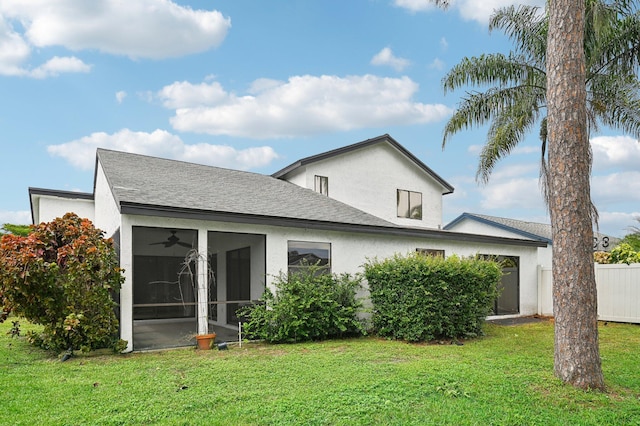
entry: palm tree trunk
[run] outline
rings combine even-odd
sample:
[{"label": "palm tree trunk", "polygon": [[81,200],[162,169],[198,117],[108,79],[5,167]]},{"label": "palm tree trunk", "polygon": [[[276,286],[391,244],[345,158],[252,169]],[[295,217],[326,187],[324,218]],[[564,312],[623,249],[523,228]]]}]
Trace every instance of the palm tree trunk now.
[{"label": "palm tree trunk", "polygon": [[573,0],[549,0],[549,26],[547,52],[548,149],[548,163],[547,190],[553,235],[553,299],[555,322],[554,366],[555,374],[563,381],[584,389],[605,389],[600,360],[597,321],[597,298],[592,249],[593,234],[592,211],[590,188],[591,159],[587,127],[585,75],[585,59],[583,45],[585,2]]}]

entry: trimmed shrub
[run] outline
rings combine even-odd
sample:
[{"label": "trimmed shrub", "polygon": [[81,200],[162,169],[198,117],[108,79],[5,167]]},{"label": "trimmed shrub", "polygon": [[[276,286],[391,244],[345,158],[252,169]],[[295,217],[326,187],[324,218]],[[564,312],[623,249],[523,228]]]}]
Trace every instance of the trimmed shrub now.
[{"label": "trimmed shrub", "polygon": [[239,313],[248,320],[242,325],[247,338],[265,340],[272,343],[286,343],[360,335],[364,332],[364,327],[357,315],[362,305],[355,295],[360,287],[360,280],[347,274],[335,275],[322,273],[317,266],[310,266],[296,273],[282,274],[275,279],[275,294],[268,288],[260,299],[260,303],[242,308]]},{"label": "trimmed shrub", "polygon": [[43,334],[31,333],[27,335],[30,341],[43,348],[60,351],[79,349],[85,351],[101,348],[112,348],[117,351],[124,349],[127,343],[118,339],[118,323],[114,310],[116,305],[112,297],[118,291],[124,279],[118,264],[117,256],[112,241],[103,237],[103,233],[87,219],[82,219],[74,214],[68,213],[62,218],[35,226],[27,237],[5,234],[0,240],[0,306],[5,313],[13,311],[16,315],[24,317],[33,323],[44,325]]},{"label": "trimmed shrub", "polygon": [[365,277],[368,281],[373,309],[372,319],[374,331],[382,337],[416,342],[444,338],[456,339],[481,335],[485,317],[491,313],[495,300],[498,295],[497,286],[500,281],[502,273],[500,265],[496,262],[471,258],[425,256],[420,254],[411,254],[407,256],[398,255],[381,261],[370,261],[365,264]]}]

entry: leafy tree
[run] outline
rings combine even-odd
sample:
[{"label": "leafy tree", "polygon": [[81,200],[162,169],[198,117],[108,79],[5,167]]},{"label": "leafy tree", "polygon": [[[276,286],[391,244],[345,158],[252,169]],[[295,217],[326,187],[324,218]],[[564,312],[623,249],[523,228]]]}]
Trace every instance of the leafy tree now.
[{"label": "leafy tree", "polygon": [[611,264],[625,264],[640,263],[640,252],[636,251],[632,246],[626,243],[622,242],[615,247],[611,250],[609,259]]},{"label": "leafy tree", "polygon": [[[621,243],[629,244],[635,252],[640,252],[640,227],[636,226],[631,226],[629,229],[631,232],[622,239]],[[636,221],[640,222],[640,217],[636,217]]]},{"label": "leafy tree", "polygon": [[[549,33],[549,16],[533,6],[512,6],[496,10],[490,19],[489,28],[503,30],[515,44],[515,51],[508,54],[497,53],[465,58],[448,72],[443,81],[444,91],[452,91],[468,85],[488,88],[482,92],[472,92],[466,96],[445,126],[443,140],[443,148],[454,134],[465,129],[489,124],[486,142],[481,153],[476,178],[485,184],[498,161],[509,154],[538,123],[544,159],[548,137],[547,118],[544,113],[547,108],[547,37]],[[587,93],[586,100],[588,129],[596,130],[603,124],[640,137],[640,84],[635,73],[640,59],[640,20],[633,1],[619,0],[609,2],[601,0],[585,0],[584,52],[586,71],[584,83]],[[543,161],[542,173],[547,169]]]},{"label": "leafy tree", "polygon": [[555,334],[554,371],[561,380],[581,388],[604,389],[598,342],[596,289],[591,244],[597,214],[590,198],[591,155],[588,134],[602,124],[640,136],[640,84],[637,77],[640,59],[640,21],[636,1],[618,0],[588,0],[584,1],[550,0],[547,4],[547,14],[539,14],[536,8],[523,6],[500,9],[491,19],[491,28],[501,28],[516,44],[516,51],[508,55],[493,54],[464,60],[450,71],[442,83],[447,91],[469,84],[489,88],[485,92],[469,94],[447,124],[444,132],[443,147],[452,135],[462,129],[489,123],[488,139],[481,155],[477,176],[479,181],[487,182],[497,161],[509,153],[539,121],[542,146],[542,176],[552,224]]},{"label": "leafy tree", "polygon": [[21,236],[27,236],[31,231],[31,227],[28,225],[21,225],[11,224],[5,223],[0,229],[0,234],[4,233],[8,233]]},{"label": "leafy tree", "polygon": [[44,325],[44,331],[40,336],[32,333],[28,336],[32,342],[46,349],[61,350],[88,350],[108,347],[118,350],[124,349],[123,342],[118,339],[118,323],[114,310],[116,306],[112,296],[119,290],[123,280],[113,242],[109,239],[104,239],[102,231],[96,229],[88,219],[82,219],[74,214],[68,213],[62,218],[35,226],[30,234],[25,237],[9,234],[3,236],[0,240],[0,303],[5,314],[12,312],[34,323]]}]

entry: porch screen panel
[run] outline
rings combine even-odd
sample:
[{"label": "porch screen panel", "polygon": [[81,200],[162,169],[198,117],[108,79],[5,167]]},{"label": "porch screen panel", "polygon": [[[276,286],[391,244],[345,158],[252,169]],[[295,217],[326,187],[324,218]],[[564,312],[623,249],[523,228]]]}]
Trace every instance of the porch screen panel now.
[{"label": "porch screen panel", "polygon": [[[251,251],[250,247],[247,247],[226,252],[227,286],[227,300],[232,301],[249,301],[251,297],[250,293],[251,287]],[[241,305],[240,303],[227,303],[227,323],[237,325],[239,319],[236,312]]]},{"label": "porch screen panel", "polygon": [[134,306],[134,320],[145,319],[191,318],[195,317],[195,293],[188,274],[179,274],[183,267],[184,257],[179,257],[136,255],[134,259],[134,283],[133,287],[134,293],[134,305],[149,305],[147,306]]}]

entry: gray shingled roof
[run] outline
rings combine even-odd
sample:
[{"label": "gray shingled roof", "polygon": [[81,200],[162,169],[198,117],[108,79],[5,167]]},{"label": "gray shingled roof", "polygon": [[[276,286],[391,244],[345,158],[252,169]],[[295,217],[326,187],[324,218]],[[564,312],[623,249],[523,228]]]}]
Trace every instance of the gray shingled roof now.
[{"label": "gray shingled roof", "polygon": [[534,235],[551,243],[552,237],[552,229],[550,224],[531,222],[507,218],[478,214],[473,213],[473,216],[478,217],[514,230],[521,231],[520,234],[525,233]]},{"label": "gray shingled roof", "polygon": [[98,160],[102,166],[113,194],[119,206],[126,202],[142,205],[271,217],[374,226],[395,227],[394,224],[328,197],[271,176],[128,153],[98,149],[97,154]]},{"label": "gray shingled roof", "polygon": [[102,166],[109,186],[121,213],[225,221],[243,223],[255,223],[282,226],[300,226],[308,228],[425,238],[476,243],[487,243],[537,247],[545,244],[538,241],[471,234],[424,228],[407,228],[389,222],[333,199],[274,177],[259,174],[102,149],[97,150],[97,160]]},{"label": "gray shingled roof", "polygon": [[[552,228],[550,224],[531,222],[507,218],[498,217],[473,213],[464,213],[444,227],[445,230],[451,229],[457,223],[464,219],[469,219],[494,226],[517,234],[525,238],[536,239],[552,243]],[[603,237],[608,237],[612,243],[619,241],[619,239],[594,231],[594,236],[600,239]]]}]

